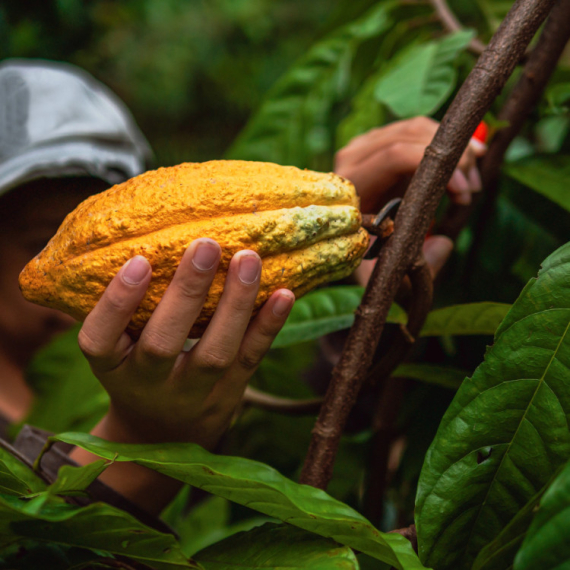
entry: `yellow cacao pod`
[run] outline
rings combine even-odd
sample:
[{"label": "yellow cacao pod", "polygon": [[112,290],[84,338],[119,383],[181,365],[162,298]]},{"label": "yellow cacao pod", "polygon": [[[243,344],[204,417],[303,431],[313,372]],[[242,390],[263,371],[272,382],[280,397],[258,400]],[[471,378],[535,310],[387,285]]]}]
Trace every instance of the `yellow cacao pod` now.
[{"label": "yellow cacao pod", "polygon": [[196,238],[207,237],[216,240],[222,248],[222,259],[200,316],[189,333],[190,338],[200,337],[211,318],[221,296],[230,259],[238,250],[249,249],[256,251],[262,259],[261,285],[256,301],[256,311],[276,289],[283,287],[293,290],[297,297],[320,284],[347,276],[359,264],[368,244],[368,234],[362,229],[358,201],[352,184],[338,176],[267,163],[239,161],[213,161],[204,163],[188,163],[147,172],[84,201],[68,216],[44,250],[25,267],[20,276],[20,286],[25,297],[32,302],[63,311],[82,321],[93,308],[114,276],[126,261],[136,255],[145,255],[152,267],[152,278],[148,291],[133,317],[128,330],[136,337],[147,322],[169,284],[187,246]]}]

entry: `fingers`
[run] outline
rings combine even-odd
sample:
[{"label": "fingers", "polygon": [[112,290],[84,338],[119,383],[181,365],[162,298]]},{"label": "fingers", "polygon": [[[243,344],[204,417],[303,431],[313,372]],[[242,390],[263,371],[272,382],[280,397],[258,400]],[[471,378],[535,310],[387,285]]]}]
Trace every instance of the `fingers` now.
[{"label": "fingers", "polygon": [[423,247],[423,255],[429,267],[432,278],[435,278],[439,272],[443,267],[451,254],[454,246],[453,241],[448,237],[440,235],[429,236],[424,242]]},{"label": "fingers", "polygon": [[236,399],[240,399],[247,383],[269,350],[275,338],[285,323],[295,300],[294,294],[290,290],[284,289],[276,290],[249,326],[241,344],[239,351],[234,363],[229,372],[216,386],[215,391],[222,391],[225,395]]},{"label": "fingers", "polygon": [[152,366],[155,375],[161,365],[167,370],[179,355],[183,348],[189,332],[200,313],[219,264],[222,249],[214,240],[203,238],[193,241],[185,252],[170,284],[145,327],[137,344],[134,355],[136,361],[144,367]]},{"label": "fingers", "polygon": [[398,121],[382,127],[371,130],[351,140],[346,147],[340,150],[335,157],[335,172],[342,170],[348,165],[353,166],[365,160],[376,153],[396,142],[407,143],[420,143],[426,146],[431,142],[439,124],[430,118],[421,116],[408,120]]},{"label": "fingers", "polygon": [[[376,211],[380,205],[395,194],[402,194],[405,187],[401,183],[414,173],[423,158],[425,149],[431,142],[439,125],[436,121],[425,117],[418,117],[409,120],[399,121],[368,132],[355,138],[345,147],[338,152],[335,158],[335,172],[353,182],[360,196],[363,211]],[[481,191],[482,187],[475,160],[484,153],[487,147],[473,138],[462,157],[448,184],[449,195],[452,202],[466,205],[470,203],[472,193]]]},{"label": "fingers", "polygon": [[193,383],[193,388],[209,391],[213,385],[230,367],[236,358],[251,316],[259,287],[261,271],[261,260],[255,251],[244,250],[237,253],[233,258],[230,264],[222,296],[219,302],[215,313],[203,336],[199,342],[186,356],[186,366],[197,371]]},{"label": "fingers", "polygon": [[132,344],[130,337],[124,332],[132,316],[142,299],[145,293],[151,278],[151,266],[143,256],[136,256],[127,262],[119,271],[107,288],[98,303],[86,318],[78,338],[79,346],[94,369],[104,371],[112,369],[119,365],[125,357]]}]

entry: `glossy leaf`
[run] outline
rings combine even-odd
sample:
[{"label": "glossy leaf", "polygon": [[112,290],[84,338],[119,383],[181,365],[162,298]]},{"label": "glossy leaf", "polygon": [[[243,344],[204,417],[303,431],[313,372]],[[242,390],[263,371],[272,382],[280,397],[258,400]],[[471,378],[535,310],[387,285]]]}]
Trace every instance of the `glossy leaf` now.
[{"label": "glossy leaf", "polygon": [[[360,303],[364,291],[364,287],[354,286],[338,286],[317,290],[303,297],[296,302],[286,323],[274,341],[272,348],[278,348],[316,339],[329,333],[351,327],[354,320],[354,314]],[[387,322],[405,324],[407,317],[405,311],[396,305],[392,305]]]},{"label": "glossy leaf", "polygon": [[85,491],[95,480],[111,463],[104,460],[98,460],[87,465],[79,467],[64,465],[59,469],[56,481],[48,487],[47,492],[54,495],[70,496]]},{"label": "glossy leaf", "polygon": [[396,3],[385,2],[373,7],[357,19],[340,27],[315,45],[284,75],[270,91],[259,109],[242,132],[229,152],[228,158],[266,161],[295,165],[301,167],[308,166],[311,157],[328,150],[332,145],[332,135],[328,126],[332,105],[345,95],[349,84],[352,57],[357,46],[362,42],[380,34],[390,26],[389,12]]},{"label": "glossy leaf", "polygon": [[441,423],[437,434],[427,454],[419,482],[416,513],[421,559],[440,570],[469,570],[480,550],[496,537],[521,509],[549,480],[557,468],[570,457],[570,433],[566,416],[570,413],[570,299],[570,243],[547,258],[537,278],[529,282],[497,330],[494,345],[487,351],[484,363],[479,366],[472,377],[463,382]]},{"label": "glossy leaf", "polygon": [[543,494],[546,489],[545,486],[541,491],[531,498],[529,502],[524,506],[494,540],[481,550],[474,563],[472,570],[512,570],[515,556],[521,545],[526,535],[528,529],[532,521],[536,509]]},{"label": "glossy leaf", "polygon": [[45,482],[41,479],[27,466],[5,449],[0,446],[0,493],[8,494],[18,496],[43,491],[47,486]]},{"label": "glossy leaf", "polygon": [[408,118],[420,115],[430,115],[440,107],[451,93],[457,80],[457,74],[454,64],[459,53],[466,48],[474,35],[472,31],[467,30],[454,33],[440,40],[410,47],[394,60],[390,71],[386,72],[377,83],[375,90],[375,96],[377,100],[387,105],[394,114],[401,118]]},{"label": "glossy leaf", "polygon": [[44,497],[27,502],[17,498],[0,494],[0,536],[13,540],[17,538],[46,541],[54,544],[99,550],[122,555],[150,565],[158,570],[170,570],[186,568],[197,568],[182,553],[174,537],[146,527],[127,513],[103,503],[95,503],[85,507],[76,507],[59,500],[44,501],[38,509],[27,508],[30,503]]},{"label": "glossy leaf", "polygon": [[391,564],[400,570],[415,570],[423,568],[409,541],[399,535],[382,533],[376,529],[360,514],[348,506],[334,499],[321,490],[298,484],[284,477],[267,465],[243,458],[214,455],[194,444],[129,445],[108,442],[87,434],[77,433],[60,434],[56,439],[81,447],[99,456],[118,461],[132,461],[204,490],[301,528],[332,539]]},{"label": "glossy leaf", "polygon": [[350,548],[340,546],[333,541],[288,525],[265,524],[247,532],[241,532],[198,553],[194,558],[208,570],[289,570],[300,569],[323,570],[358,570],[359,566],[355,556]]},{"label": "glossy leaf", "polygon": [[423,363],[405,363],[398,366],[391,376],[397,377],[408,378],[454,390],[458,389],[462,382],[468,375],[466,371],[454,368],[434,365]]},{"label": "glossy leaf", "polygon": [[566,210],[570,212],[570,196],[568,192],[568,181],[570,177],[570,155],[547,155],[524,158],[526,159],[505,165],[504,170],[506,174],[554,202]]},{"label": "glossy leaf", "polygon": [[420,334],[424,337],[433,336],[476,335],[493,335],[499,325],[510,309],[512,305],[501,303],[483,302],[449,306],[431,311],[428,316]]},{"label": "glossy leaf", "polygon": [[527,533],[524,541],[515,559],[514,570],[562,570],[570,567],[570,544],[568,540],[568,532],[570,528],[570,464],[567,464],[548,489],[541,500],[538,510]]}]

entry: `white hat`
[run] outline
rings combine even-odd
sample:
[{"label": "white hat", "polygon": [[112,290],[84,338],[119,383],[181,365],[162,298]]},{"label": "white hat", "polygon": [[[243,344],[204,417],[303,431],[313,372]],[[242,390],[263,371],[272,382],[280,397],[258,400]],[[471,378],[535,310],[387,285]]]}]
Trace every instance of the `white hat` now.
[{"label": "white hat", "polygon": [[72,65],[47,61],[11,59],[0,63],[0,194],[16,186],[43,177],[88,176],[100,178],[111,184],[121,182],[146,170],[151,156],[150,147],[125,105],[107,88],[87,73]]}]

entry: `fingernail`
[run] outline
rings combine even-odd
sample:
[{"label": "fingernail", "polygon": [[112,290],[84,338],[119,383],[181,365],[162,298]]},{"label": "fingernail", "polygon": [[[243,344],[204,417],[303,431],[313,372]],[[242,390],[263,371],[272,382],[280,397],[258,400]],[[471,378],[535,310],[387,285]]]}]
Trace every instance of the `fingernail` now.
[{"label": "fingernail", "polygon": [[260,260],[257,255],[249,254],[241,255],[239,261],[238,275],[239,279],[245,284],[252,284],[258,279],[260,272]]},{"label": "fingernail", "polygon": [[450,180],[449,185],[456,191],[460,193],[469,192],[470,188],[469,183],[463,172],[458,169],[456,169],[453,174]]},{"label": "fingernail", "polygon": [[482,192],[482,183],[480,174],[477,167],[472,167],[468,174],[468,179],[472,192]]},{"label": "fingernail", "polygon": [[281,317],[285,315],[289,312],[293,305],[294,301],[294,297],[291,296],[291,294],[282,292],[277,298],[273,306],[272,312],[277,316]]},{"label": "fingernail", "polygon": [[206,271],[212,269],[219,259],[220,255],[220,247],[214,240],[201,239],[197,245],[192,260],[193,265],[200,271]]},{"label": "fingernail", "polygon": [[148,261],[142,256],[138,255],[128,261],[123,268],[123,272],[122,276],[124,281],[129,284],[134,285],[139,284],[148,273],[150,268]]}]

